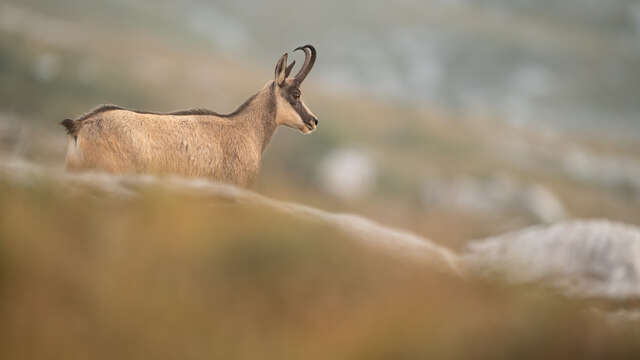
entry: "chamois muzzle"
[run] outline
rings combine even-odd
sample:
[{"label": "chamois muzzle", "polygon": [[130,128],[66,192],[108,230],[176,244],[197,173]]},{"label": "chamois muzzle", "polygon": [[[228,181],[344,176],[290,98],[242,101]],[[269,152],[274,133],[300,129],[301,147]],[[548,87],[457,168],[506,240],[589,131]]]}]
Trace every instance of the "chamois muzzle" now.
[{"label": "chamois muzzle", "polygon": [[301,84],[304,80],[313,67],[316,60],[316,52],[315,48],[311,45],[305,45],[300,47],[299,47],[294,50],[295,51],[301,50],[305,52],[305,61],[297,75],[295,77],[296,83]]},{"label": "chamois muzzle", "polygon": [[319,120],[314,116],[309,119],[303,119],[303,121],[306,127],[309,132],[316,130]]}]

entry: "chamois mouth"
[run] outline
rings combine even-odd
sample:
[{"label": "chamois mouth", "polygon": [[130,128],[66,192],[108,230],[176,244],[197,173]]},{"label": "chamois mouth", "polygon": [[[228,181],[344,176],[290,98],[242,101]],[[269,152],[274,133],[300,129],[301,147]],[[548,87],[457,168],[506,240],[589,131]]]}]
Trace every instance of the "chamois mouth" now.
[{"label": "chamois mouth", "polygon": [[306,134],[313,132],[317,127],[315,124],[311,123],[305,121],[304,123],[306,131],[302,131]]}]

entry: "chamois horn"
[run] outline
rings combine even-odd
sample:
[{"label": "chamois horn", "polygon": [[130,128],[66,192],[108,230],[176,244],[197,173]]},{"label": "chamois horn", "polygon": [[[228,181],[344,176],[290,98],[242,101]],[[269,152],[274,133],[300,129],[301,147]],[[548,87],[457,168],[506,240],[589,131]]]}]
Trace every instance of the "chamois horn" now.
[{"label": "chamois horn", "polygon": [[296,74],[295,79],[298,83],[298,84],[302,83],[312,68],[315,62],[316,58],[316,52],[315,48],[311,45],[305,45],[300,47],[299,47],[294,50],[295,51],[301,50],[305,52],[305,61],[297,75]]}]

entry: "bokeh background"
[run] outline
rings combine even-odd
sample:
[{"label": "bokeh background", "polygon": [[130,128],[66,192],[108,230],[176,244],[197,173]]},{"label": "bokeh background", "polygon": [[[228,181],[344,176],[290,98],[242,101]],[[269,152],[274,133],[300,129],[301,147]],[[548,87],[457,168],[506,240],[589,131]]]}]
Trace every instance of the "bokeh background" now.
[{"label": "bokeh background", "polygon": [[[286,128],[279,129],[266,151],[261,175],[254,190],[269,197],[302,203],[335,212],[356,212],[386,225],[406,229],[452,249],[462,249],[469,241],[529,226],[577,218],[603,218],[640,226],[640,3],[636,0],[457,0],[249,1],[1,0],[0,5],[0,156],[58,168],[63,166],[67,138],[58,121],[79,115],[100,104],[111,103],[142,110],[165,111],[202,107],[229,113],[271,79],[276,61],[284,53],[308,42],[318,48],[318,62],[303,86],[305,102],[320,119],[319,129],[308,137]],[[600,329],[575,320],[563,301],[533,299],[498,288],[460,288],[439,277],[416,280],[406,268],[379,281],[374,274],[394,267],[366,257],[344,273],[315,273],[326,259],[347,267],[351,249],[297,248],[295,233],[265,225],[254,232],[228,229],[221,220],[210,226],[191,208],[193,199],[147,199],[127,210],[112,204],[103,210],[90,199],[70,201],[67,209],[55,189],[19,191],[4,183],[2,208],[4,239],[32,239],[8,258],[38,274],[51,271],[65,281],[55,286],[55,295],[33,292],[24,307],[11,308],[17,325],[26,314],[36,328],[37,316],[52,317],[35,343],[42,350],[58,329],[88,329],[88,323],[52,316],[61,309],[102,309],[106,315],[89,320],[107,327],[97,338],[136,348],[132,358],[152,354],[142,343],[177,352],[167,333],[146,332],[145,320],[155,325],[173,324],[190,331],[208,307],[173,293],[183,278],[197,279],[181,288],[184,293],[203,298],[220,296],[198,286],[215,280],[255,297],[255,303],[226,298],[207,317],[221,316],[223,324],[246,324],[223,310],[228,306],[248,313],[246,320],[259,313],[267,323],[280,311],[294,318],[304,311],[279,300],[295,288],[316,299],[304,324],[275,329],[249,327],[248,345],[272,341],[274,358],[286,351],[289,338],[315,324],[314,337],[328,334],[321,313],[328,311],[336,322],[350,312],[350,303],[366,306],[342,333],[314,346],[320,349],[340,345],[361,349],[377,343],[381,349],[405,349],[431,331],[390,336],[386,331],[402,328],[412,314],[387,310],[390,302],[397,301],[414,310],[423,310],[422,297],[434,290],[457,300],[448,305],[435,302],[432,306],[468,307],[462,320],[451,324],[431,312],[413,325],[424,330],[434,321],[446,324],[431,350],[465,358],[449,335],[461,327],[476,337],[488,320],[506,335],[515,328],[513,342],[504,352],[487,352],[489,358],[515,356],[550,333],[544,319],[531,328],[522,323],[549,316],[564,325],[558,330],[584,329],[573,339],[557,339],[557,349],[579,349],[582,339],[600,339]],[[74,270],[49,261],[47,254],[70,255],[53,244],[40,245],[41,233],[29,231],[33,221],[70,249],[83,249],[84,241],[66,243],[66,238],[133,239],[145,234],[171,244],[171,237],[193,239],[173,257],[143,242],[133,254],[150,252],[158,257],[127,257],[99,266],[76,279]],[[264,255],[269,261],[241,271],[228,264],[197,276],[179,271],[167,284],[140,288],[166,300],[151,306],[124,284],[129,273],[102,280],[104,269],[128,268],[142,284],[158,271],[166,276],[165,259],[177,267],[210,262],[199,240],[223,227],[231,239],[245,239],[238,253],[224,241],[219,257],[248,264]],[[372,325],[366,319],[380,311],[387,313],[385,331],[371,337],[349,337]],[[86,348],[63,347],[80,357],[93,349],[110,349],[109,343],[87,341]],[[290,251],[279,257],[266,250],[253,255],[250,249],[271,249],[258,232]],[[37,277],[18,278],[27,290],[50,281]],[[117,337],[108,329],[126,329],[149,337]],[[64,228],[65,214],[84,226],[75,232]],[[302,277],[286,282],[277,277],[293,270],[302,271]],[[83,252],[79,250],[68,261],[84,269]],[[303,227],[304,238],[314,238],[321,229]],[[600,340],[588,350],[597,355],[609,340]],[[157,204],[176,207],[167,213],[151,211]],[[322,280],[317,294],[304,279]],[[226,355],[256,357],[231,347]],[[493,323],[503,304],[509,315]],[[112,219],[118,226],[113,231],[99,219]],[[138,314],[134,323],[124,321],[126,312]],[[177,304],[194,306],[194,312],[185,314]],[[401,300],[385,298],[389,291],[398,291]],[[97,305],[90,299],[108,299],[116,303]],[[234,222],[223,209],[212,214]],[[187,225],[167,226],[172,218],[178,218]],[[259,334],[274,330],[274,339],[262,339]],[[120,217],[120,211],[150,228]],[[232,333],[243,339],[244,330],[234,327]],[[480,340],[475,350],[491,347]],[[262,278],[252,277],[266,269],[270,271]],[[272,295],[255,291],[263,285]],[[255,216],[250,209],[236,216]],[[16,326],[27,335],[33,328]],[[63,297],[66,289],[79,297]],[[294,260],[300,254],[310,265]],[[365,359],[372,354],[353,350]],[[343,277],[336,286],[328,280]],[[99,293],[106,285],[113,293]],[[399,358],[392,350],[386,358]],[[435,353],[407,352],[416,356]],[[318,259],[308,254],[320,250]],[[295,53],[299,65],[303,54]]]},{"label": "bokeh background", "polygon": [[137,109],[169,111],[200,106],[229,113],[272,78],[274,64],[281,54],[302,44],[313,43],[320,53],[317,65],[304,86],[306,102],[322,121],[318,132],[304,137],[288,129],[280,129],[266,152],[258,192],[332,209],[353,211],[457,245],[469,239],[531,224],[573,217],[601,217],[640,224],[640,100],[640,3],[631,0],[597,1],[400,1],[392,6],[383,1],[316,2],[256,1],[70,1],[4,0],[0,6],[0,134],[2,151],[42,162],[62,165],[66,139],[58,121],[84,113],[99,104],[112,103]]}]

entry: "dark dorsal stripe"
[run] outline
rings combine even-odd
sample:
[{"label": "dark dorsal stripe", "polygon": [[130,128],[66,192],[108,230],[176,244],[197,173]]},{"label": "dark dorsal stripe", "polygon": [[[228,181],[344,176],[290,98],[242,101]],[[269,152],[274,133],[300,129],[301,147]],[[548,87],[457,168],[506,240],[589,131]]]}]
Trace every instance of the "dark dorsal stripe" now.
[{"label": "dark dorsal stripe", "polygon": [[234,111],[228,114],[221,114],[211,110],[200,108],[176,111],[172,112],[155,112],[130,109],[110,104],[106,105],[102,105],[76,119],[76,121],[83,121],[95,115],[106,112],[116,110],[122,110],[134,112],[140,114],[162,115],[183,116],[208,115],[222,117],[226,118],[234,116],[243,111],[255,98],[258,94],[255,94],[248,99]]}]

